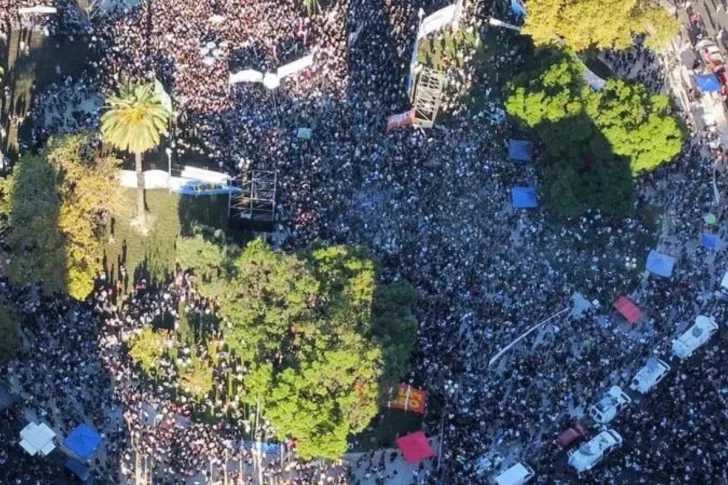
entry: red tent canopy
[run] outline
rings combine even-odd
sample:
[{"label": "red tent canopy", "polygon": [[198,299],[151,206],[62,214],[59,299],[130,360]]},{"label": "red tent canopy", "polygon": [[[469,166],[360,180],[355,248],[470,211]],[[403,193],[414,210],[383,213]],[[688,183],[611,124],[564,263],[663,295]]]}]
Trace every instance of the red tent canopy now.
[{"label": "red tent canopy", "polygon": [[614,307],[628,322],[633,324],[638,321],[642,317],[642,313],[638,307],[629,299],[621,295],[618,300],[614,303]]},{"label": "red tent canopy", "polygon": [[421,431],[419,431],[397,438],[396,442],[402,453],[405,460],[411,464],[415,464],[437,455],[430,445],[425,434]]}]

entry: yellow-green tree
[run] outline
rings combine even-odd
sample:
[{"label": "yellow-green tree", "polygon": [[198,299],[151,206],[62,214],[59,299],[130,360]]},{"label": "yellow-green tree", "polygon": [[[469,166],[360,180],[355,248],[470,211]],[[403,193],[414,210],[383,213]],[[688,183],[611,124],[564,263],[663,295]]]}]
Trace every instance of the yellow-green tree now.
[{"label": "yellow-green tree", "polygon": [[148,373],[156,372],[160,361],[166,350],[167,337],[161,332],[155,331],[151,326],[147,326],[139,333],[132,338],[129,343],[129,356],[136,362]]},{"label": "yellow-green tree", "polygon": [[65,292],[78,299],[84,299],[92,291],[94,278],[101,269],[101,235],[104,216],[117,210],[121,202],[121,193],[117,178],[119,161],[112,158],[95,158],[89,135],[73,135],[49,141],[47,148],[37,155],[26,155],[19,160],[10,176],[2,181],[3,198],[0,210],[4,215],[7,227],[6,240],[11,261],[7,268],[7,275],[12,283],[20,285],[42,281],[46,290]]},{"label": "yellow-green tree", "polygon": [[662,7],[656,2],[648,0],[534,0],[527,3],[528,11],[523,30],[524,34],[531,36],[536,45],[543,46],[565,42],[576,51],[581,51],[591,48],[613,48],[622,49],[629,48],[633,43],[633,34],[646,34],[646,45],[661,50],[679,30],[679,23]]},{"label": "yellow-green tree", "polygon": [[153,83],[146,84],[127,84],[122,86],[118,96],[110,96],[107,100],[108,108],[101,118],[101,130],[105,140],[117,149],[133,153],[135,158],[135,168],[137,180],[137,223],[142,232],[146,232],[146,214],[144,194],[145,185],[143,170],[143,154],[159,146],[161,133],[166,132],[171,115],[170,111],[162,103]]}]

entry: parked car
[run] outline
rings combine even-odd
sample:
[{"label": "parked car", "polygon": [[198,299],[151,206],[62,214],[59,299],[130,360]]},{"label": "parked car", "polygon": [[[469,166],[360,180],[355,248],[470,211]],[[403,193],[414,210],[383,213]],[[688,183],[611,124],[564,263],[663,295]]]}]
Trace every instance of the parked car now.
[{"label": "parked car", "polygon": [[653,388],[666,376],[670,369],[670,366],[663,361],[654,357],[647,360],[646,364],[637,372],[630,385],[630,389],[645,395]]},{"label": "parked car", "polygon": [[580,472],[588,471],[598,464],[604,457],[610,454],[621,446],[623,442],[623,438],[615,431],[610,429],[601,432],[593,438],[576,449],[570,450],[569,455],[568,464]]},{"label": "parked car", "polygon": [[682,360],[691,356],[698,348],[706,343],[718,330],[718,326],[714,318],[701,315],[696,318],[694,324],[684,333],[672,342],[672,354]]},{"label": "parked car", "polygon": [[535,473],[531,467],[523,463],[517,463],[495,477],[495,483],[498,485],[523,485],[530,481],[535,475]]},{"label": "parked car", "polygon": [[725,66],[726,62],[719,48],[715,42],[709,39],[705,39],[697,43],[695,47],[702,61],[711,68],[714,72]]},{"label": "parked car", "polygon": [[556,443],[563,449],[567,449],[572,447],[575,444],[581,441],[585,436],[586,432],[581,424],[577,422],[560,433],[556,439]]},{"label": "parked car", "polygon": [[596,422],[602,424],[606,424],[610,422],[625,408],[631,403],[631,398],[618,386],[612,386],[602,398],[595,404],[591,406],[588,411],[590,417]]}]

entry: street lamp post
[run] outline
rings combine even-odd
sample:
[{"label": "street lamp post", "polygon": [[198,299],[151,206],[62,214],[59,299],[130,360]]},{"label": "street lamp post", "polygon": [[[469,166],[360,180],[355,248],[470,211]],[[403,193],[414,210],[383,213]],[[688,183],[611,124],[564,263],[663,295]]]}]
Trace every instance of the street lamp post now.
[{"label": "street lamp post", "polygon": [[168,160],[168,187],[170,194],[171,192],[171,186],[172,174],[171,169],[172,153],[172,149],[168,147],[165,150]]}]

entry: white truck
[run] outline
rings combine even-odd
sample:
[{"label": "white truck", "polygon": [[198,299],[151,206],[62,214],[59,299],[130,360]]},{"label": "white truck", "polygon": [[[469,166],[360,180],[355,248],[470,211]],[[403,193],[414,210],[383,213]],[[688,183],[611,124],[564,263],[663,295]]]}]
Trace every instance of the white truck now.
[{"label": "white truck", "polygon": [[590,470],[595,466],[606,456],[610,454],[621,446],[623,442],[623,438],[614,430],[609,429],[601,432],[593,438],[576,449],[572,450],[568,453],[568,464],[581,473]]},{"label": "white truck", "polygon": [[597,423],[602,424],[606,424],[612,421],[617,415],[621,411],[625,408],[632,402],[630,397],[618,386],[612,386],[606,394],[595,404],[591,406],[588,411],[590,417]]},{"label": "white truck", "polygon": [[712,336],[717,332],[718,326],[714,318],[701,315],[696,318],[694,324],[685,332],[679,337],[672,342],[672,351],[673,355],[682,360],[689,358],[697,349],[709,341]]},{"label": "white truck", "polygon": [[524,463],[516,463],[495,477],[495,481],[496,485],[523,485],[530,481],[535,475],[535,473],[531,467]]},{"label": "white truck", "polygon": [[663,361],[653,357],[648,359],[644,367],[639,370],[633,379],[629,387],[632,390],[642,394],[646,394],[660,382],[667,374],[670,370],[670,366]]}]

